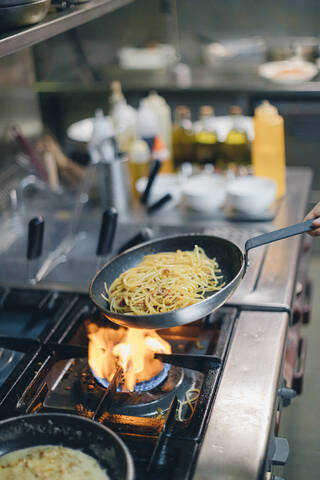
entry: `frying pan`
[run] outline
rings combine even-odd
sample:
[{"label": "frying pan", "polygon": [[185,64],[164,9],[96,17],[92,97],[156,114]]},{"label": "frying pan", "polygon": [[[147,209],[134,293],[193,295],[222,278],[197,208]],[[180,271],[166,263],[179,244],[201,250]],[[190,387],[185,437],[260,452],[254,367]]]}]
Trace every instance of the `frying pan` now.
[{"label": "frying pan", "polygon": [[[89,290],[90,297],[99,309],[103,311],[109,320],[125,327],[158,329],[184,325],[204,317],[225,303],[238,286],[247,269],[248,253],[250,249],[309,231],[313,229],[313,219],[304,222],[257,236],[246,241],[244,253],[234,242],[218,237],[198,234],[190,234],[168,237],[156,240],[152,240],[130,249],[108,261],[96,274],[91,283]],[[109,305],[102,297],[100,293],[105,293],[104,282],[109,286],[124,272],[140,263],[145,255],[181,250],[193,250],[195,245],[202,247],[209,258],[215,257],[221,269],[225,286],[217,292],[209,293],[205,299],[197,303],[187,307],[164,313],[148,315],[130,315],[111,312]]]},{"label": "frying pan", "polygon": [[20,416],[7,419],[0,422],[0,456],[16,450],[43,445],[60,445],[68,448],[77,449],[97,460],[100,466],[104,469],[111,480],[134,480],[133,460],[127,448],[119,437],[107,427],[88,419],[70,414],[52,413],[41,413]]}]

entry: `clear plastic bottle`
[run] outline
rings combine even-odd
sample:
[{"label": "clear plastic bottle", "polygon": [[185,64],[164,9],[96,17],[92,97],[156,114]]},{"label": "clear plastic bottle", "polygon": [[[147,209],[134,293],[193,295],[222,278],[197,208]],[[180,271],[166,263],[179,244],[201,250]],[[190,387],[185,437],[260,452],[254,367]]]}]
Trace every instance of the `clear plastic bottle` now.
[{"label": "clear plastic bottle", "polygon": [[174,166],[177,171],[180,168],[182,164],[186,162],[189,163],[193,162],[194,158],[194,152],[193,148],[194,138],[193,128],[191,120],[191,113],[189,108],[185,106],[181,105],[175,109],[175,120],[172,131],[172,149]]},{"label": "clear plastic bottle", "polygon": [[111,94],[109,99],[110,107],[110,115],[112,119],[116,133],[116,137],[120,151],[124,152],[128,152],[131,144],[135,138],[136,134],[136,129],[137,115],[136,111],[132,106],[128,105],[122,91],[121,85],[119,81],[113,81],[110,86]]},{"label": "clear plastic bottle", "polygon": [[275,181],[277,185],[277,198],[281,198],[286,193],[286,178],[285,155],[284,124],[283,117],[279,115],[277,108],[267,101],[265,101],[255,109],[254,124],[254,140],[252,148],[252,160],[254,175],[267,177]]},{"label": "clear plastic bottle", "polygon": [[218,141],[217,134],[215,130],[214,121],[214,109],[210,106],[205,105],[200,107],[199,116],[199,121],[195,124],[194,128],[195,134],[194,133],[195,149],[195,161],[201,165],[208,163],[214,165],[216,164],[217,156]]},{"label": "clear plastic bottle", "polygon": [[146,105],[153,111],[157,118],[158,122],[158,134],[170,152],[171,148],[171,135],[172,127],[171,114],[171,110],[169,106],[163,97],[159,96],[156,91],[152,91],[146,98],[144,98],[142,102]]}]

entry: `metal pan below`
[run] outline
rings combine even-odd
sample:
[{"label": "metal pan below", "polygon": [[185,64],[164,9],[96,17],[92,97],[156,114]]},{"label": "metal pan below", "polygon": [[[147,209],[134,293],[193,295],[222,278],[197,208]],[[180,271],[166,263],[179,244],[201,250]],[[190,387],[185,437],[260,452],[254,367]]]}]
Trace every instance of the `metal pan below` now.
[{"label": "metal pan below", "polygon": [[52,0],[38,0],[30,3],[22,3],[17,5],[9,6],[4,6],[0,3],[0,31],[4,32],[10,29],[31,25],[39,22],[44,19],[48,12]]},{"label": "metal pan below", "polygon": [[0,0],[0,8],[5,7],[14,7],[20,5],[35,3],[37,3],[38,0]]},{"label": "metal pan below", "polygon": [[108,428],[91,420],[71,414],[50,413],[40,413],[21,416],[7,419],[0,422],[0,456],[18,450],[36,446],[51,445],[59,445],[81,451],[97,460],[101,468],[105,470],[111,480],[134,480],[133,460],[127,448],[120,438]]}]

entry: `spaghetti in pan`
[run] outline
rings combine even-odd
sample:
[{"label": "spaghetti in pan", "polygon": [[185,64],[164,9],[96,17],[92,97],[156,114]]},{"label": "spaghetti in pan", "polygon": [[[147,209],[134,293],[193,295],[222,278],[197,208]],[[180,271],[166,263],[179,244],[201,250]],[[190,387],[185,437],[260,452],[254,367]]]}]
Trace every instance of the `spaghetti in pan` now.
[{"label": "spaghetti in pan", "polygon": [[135,315],[143,315],[163,313],[183,308],[199,302],[204,299],[207,293],[220,290],[225,284],[218,264],[215,258],[211,259],[205,253],[203,249],[196,245],[192,251],[180,251],[158,253],[144,256],[140,264],[122,273],[109,287],[105,284],[105,294],[100,294],[110,305],[110,310],[119,313]]}]

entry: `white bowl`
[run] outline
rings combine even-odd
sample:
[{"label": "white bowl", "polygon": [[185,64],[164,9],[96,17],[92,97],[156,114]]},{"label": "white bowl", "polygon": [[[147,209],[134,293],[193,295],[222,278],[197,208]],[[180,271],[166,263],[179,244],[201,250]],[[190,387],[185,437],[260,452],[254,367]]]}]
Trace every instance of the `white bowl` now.
[{"label": "white bowl", "polygon": [[273,82],[280,84],[296,84],[311,80],[311,79],[317,75],[318,69],[316,65],[310,62],[307,62],[298,58],[289,59],[289,60],[270,62],[260,65],[258,71],[259,75]]},{"label": "white bowl", "polygon": [[268,178],[252,176],[246,176],[244,177],[239,177],[233,180],[228,184],[227,191],[228,202],[237,210],[246,213],[251,213],[253,214],[263,212],[268,209],[275,199],[277,187],[275,182]]},{"label": "white bowl", "polygon": [[[148,203],[151,205],[156,202],[161,198],[169,192],[173,198],[165,204],[162,209],[169,209],[175,206],[180,202],[181,198],[181,180],[179,176],[175,174],[161,174],[156,177],[152,186]],[[143,193],[146,187],[148,179],[147,177],[141,177],[136,183],[136,188],[139,193]]]},{"label": "white bowl", "polygon": [[224,204],[226,197],[226,187],[227,183],[224,176],[216,174],[208,175],[200,174],[188,178],[183,185],[182,189],[182,193],[185,204],[191,209],[207,213],[214,213]]}]

